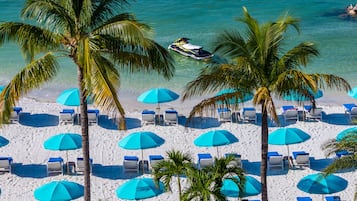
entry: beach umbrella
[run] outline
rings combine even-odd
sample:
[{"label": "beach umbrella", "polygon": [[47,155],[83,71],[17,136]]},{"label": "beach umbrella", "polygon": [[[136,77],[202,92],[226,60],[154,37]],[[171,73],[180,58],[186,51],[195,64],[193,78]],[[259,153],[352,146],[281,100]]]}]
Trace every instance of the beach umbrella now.
[{"label": "beach umbrella", "polygon": [[317,173],[315,174],[311,174],[304,177],[298,182],[297,187],[302,191],[313,194],[331,194],[339,192],[345,189],[348,185],[348,181],[340,177],[333,174],[325,175],[321,173]]},{"label": "beach umbrella", "polygon": [[6,86],[0,86],[0,94],[2,91],[5,87]]},{"label": "beach umbrella", "polygon": [[[246,197],[253,196],[257,195],[261,193],[261,183],[253,177],[251,176],[247,176],[246,174],[245,178],[245,182],[244,187],[242,192],[241,193],[237,185],[233,180],[229,179],[224,179],[223,181],[223,185],[221,189],[221,193],[228,197],[239,197],[241,198]],[[239,177],[235,177],[235,178],[239,180]]]},{"label": "beach umbrella", "polygon": [[137,99],[140,102],[148,104],[158,104],[158,111],[160,108],[160,103],[164,103],[173,101],[179,98],[179,95],[176,93],[168,89],[164,88],[153,88],[141,94]]},{"label": "beach umbrella", "polygon": [[[56,135],[49,138],[44,142],[44,148],[50,150],[62,151],[66,151],[66,159],[68,162],[68,150],[74,150],[78,149],[82,147],[82,136],[78,134],[68,133],[62,133],[57,135]],[[68,171],[68,167],[67,165],[67,169]]]},{"label": "beach umbrella", "polygon": [[[289,91],[289,92],[283,95],[283,100],[290,101],[309,101],[311,100],[307,97],[300,94],[295,91]],[[318,89],[316,93],[312,92],[312,90],[309,90],[312,95],[313,95],[314,99],[322,98],[323,94],[322,90]]]},{"label": "beach umbrella", "polygon": [[[253,97],[253,93],[247,93],[241,98],[230,98],[228,101],[229,104],[234,104],[241,103],[251,100]],[[231,88],[229,89],[224,89],[218,92],[216,95],[217,96],[223,95],[228,93],[232,93],[238,91],[235,89],[231,89]],[[220,104],[224,103],[222,101],[218,101],[219,105]]]},{"label": "beach umbrella", "polygon": [[351,127],[353,128],[349,128],[342,131],[336,136],[336,141],[338,141],[338,142],[342,140],[344,137],[348,136],[357,135],[357,127]]},{"label": "beach umbrella", "polygon": [[357,99],[357,86],[353,88],[353,89],[348,92],[348,95],[353,98]]},{"label": "beach umbrella", "polygon": [[[70,88],[65,90],[57,97],[56,102],[66,106],[80,106],[80,93],[78,88]],[[86,100],[88,104],[92,104],[93,103],[93,99],[89,96]]]},{"label": "beach umbrella", "polygon": [[0,147],[7,146],[5,145],[9,144],[9,140],[8,140],[5,138],[1,136],[0,137]]},{"label": "beach umbrella", "polygon": [[297,128],[280,128],[270,133],[268,137],[268,144],[275,145],[287,145],[288,155],[289,157],[289,147],[288,145],[293,144],[295,144],[303,142],[311,138],[310,135],[301,130]]},{"label": "beach umbrella", "polygon": [[164,192],[164,184],[161,182],[159,182],[159,186],[158,184],[157,186],[152,178],[136,178],[128,181],[123,184],[119,187],[117,188],[116,193],[117,197],[121,199],[132,200],[136,200],[149,198],[154,197]]},{"label": "beach umbrella", "polygon": [[219,155],[218,148],[218,146],[222,146],[231,144],[239,141],[233,134],[226,130],[214,130],[202,134],[195,139],[194,142],[195,145],[201,147],[217,147],[217,156]]},{"label": "beach umbrella", "polygon": [[42,186],[38,188],[34,191],[34,196],[37,200],[44,201],[68,201],[76,199],[83,196],[84,194],[84,187],[81,185],[77,183],[63,180],[64,181],[53,181]]},{"label": "beach umbrella", "polygon": [[[143,131],[139,132],[135,132],[128,135],[118,142],[119,147],[129,150],[141,150],[142,159],[143,161],[143,150],[146,149],[158,147],[162,145],[165,141],[164,139],[152,132],[146,131]],[[144,165],[142,165],[143,169],[143,173],[144,171]]]}]

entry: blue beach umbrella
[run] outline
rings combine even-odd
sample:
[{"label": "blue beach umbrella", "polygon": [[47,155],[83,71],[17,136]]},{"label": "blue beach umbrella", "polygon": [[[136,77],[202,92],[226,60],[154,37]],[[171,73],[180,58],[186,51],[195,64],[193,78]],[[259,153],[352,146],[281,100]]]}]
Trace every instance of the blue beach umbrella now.
[{"label": "blue beach umbrella", "polygon": [[0,94],[2,91],[5,87],[6,86],[0,86]]},{"label": "blue beach umbrella", "polygon": [[[241,193],[237,185],[233,180],[229,179],[224,179],[223,181],[223,185],[221,189],[221,193],[228,197],[242,197],[240,198],[246,197],[253,196],[257,195],[261,193],[261,183],[253,177],[249,176],[245,176],[245,183],[243,191]],[[234,177],[237,178],[239,181],[239,177]]]},{"label": "blue beach umbrella", "polygon": [[298,183],[297,186],[300,190],[308,193],[315,194],[331,194],[339,192],[344,190],[348,185],[348,181],[340,177],[333,174],[328,175],[326,176],[320,173],[316,173],[318,174],[311,174],[302,178]]},{"label": "blue beach umbrella", "polygon": [[197,146],[202,147],[217,147],[217,156],[219,155],[218,150],[218,146],[222,146],[231,144],[239,141],[233,134],[226,130],[213,130],[200,135],[194,140],[194,144]]},{"label": "blue beach umbrella", "polygon": [[[158,147],[162,145],[165,141],[164,139],[152,132],[147,131],[143,131],[141,132],[136,132],[132,133],[125,137],[121,140],[118,142],[119,147],[130,150],[141,150],[142,160],[143,158],[143,149],[146,149]],[[143,170],[144,168],[144,164],[143,166]]]},{"label": "blue beach umbrella", "polygon": [[9,140],[8,140],[5,138],[1,136],[0,137],[0,147],[7,146],[5,145],[9,144]]},{"label": "blue beach umbrella", "polygon": [[149,198],[157,196],[162,193],[164,192],[164,184],[161,182],[159,182],[159,186],[158,184],[157,186],[152,178],[136,178],[128,181],[123,184],[119,187],[117,188],[116,193],[117,197],[121,199],[132,200],[136,200]]},{"label": "blue beach umbrella", "polygon": [[[311,100],[307,97],[300,94],[295,91],[290,91],[290,92],[286,94],[283,96],[283,100],[290,101],[309,101]],[[318,91],[314,93],[314,91],[313,93],[311,89],[310,92],[313,95],[314,99],[322,98],[323,94],[322,90],[318,89]]]},{"label": "blue beach umbrella", "polygon": [[355,87],[350,91],[348,93],[349,96],[353,98],[357,99],[357,86]]},{"label": "blue beach umbrella", "polygon": [[[78,88],[70,88],[65,90],[57,97],[56,102],[66,106],[80,106],[80,93]],[[93,103],[93,99],[89,96],[86,100],[88,104],[92,104]]]},{"label": "blue beach umbrella", "polygon": [[293,144],[295,144],[303,142],[311,138],[310,135],[301,130],[297,128],[280,128],[276,130],[269,134],[268,139],[268,144],[277,145],[287,145],[288,153],[289,156],[289,149],[288,145]]},{"label": "blue beach umbrella", "polygon": [[164,103],[173,101],[179,98],[179,95],[176,93],[168,89],[164,88],[153,88],[141,94],[137,99],[137,101],[148,104],[158,104],[158,107],[157,105],[158,113],[160,110],[160,103]]},{"label": "blue beach umbrella", "polygon": [[[252,93],[248,93],[246,94],[241,98],[230,98],[228,101],[229,104],[234,104],[241,103],[251,100],[253,98],[253,94]],[[215,95],[218,96],[229,93],[233,93],[237,91],[238,90],[232,89],[224,89],[220,91]],[[222,101],[217,102],[220,104],[222,104]]]},{"label": "blue beach umbrella", "polygon": [[38,188],[34,191],[34,196],[37,200],[44,201],[68,201],[76,199],[82,197],[84,194],[84,187],[81,185],[77,183],[68,181],[53,181],[51,182],[46,184]]},{"label": "blue beach umbrella", "polygon": [[353,128],[349,128],[342,131],[336,136],[336,141],[338,141],[338,142],[342,140],[344,137],[348,136],[357,135],[357,127],[351,127]]}]

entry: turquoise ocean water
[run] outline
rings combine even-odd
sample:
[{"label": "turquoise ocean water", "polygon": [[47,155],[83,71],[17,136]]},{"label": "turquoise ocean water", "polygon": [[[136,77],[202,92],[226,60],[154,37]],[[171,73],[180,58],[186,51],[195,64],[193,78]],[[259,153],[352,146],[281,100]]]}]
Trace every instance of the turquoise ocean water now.
[{"label": "turquoise ocean water", "polygon": [[[312,41],[316,43],[321,54],[318,58],[314,59],[305,71],[309,72],[332,73],[343,77],[349,81],[353,87],[357,84],[357,43],[356,34],[357,20],[345,19],[338,17],[347,5],[357,3],[352,1],[328,0],[278,0],[274,1],[244,0],[176,0],[172,1],[162,0],[136,0],[126,11],[134,13],[138,19],[152,26],[154,39],[166,48],[172,41],[179,37],[189,37],[193,44],[201,45],[208,50],[212,50],[213,46],[212,42],[216,35],[226,30],[244,30],[243,26],[234,19],[242,15],[242,6],[246,6],[251,14],[261,22],[275,19],[286,12],[295,17],[300,18],[300,36],[295,32],[289,33],[286,45],[286,49],[302,41]],[[121,73],[121,92],[139,93],[149,88],[163,86],[180,92],[185,84],[195,78],[200,69],[207,64],[174,54],[176,70],[175,77],[168,82],[153,72],[149,75],[142,73],[131,75],[124,72]],[[32,92],[30,96],[52,99],[60,93],[63,89],[76,86],[76,70],[69,60],[61,60],[61,70],[55,79],[39,89]],[[26,64],[15,44],[5,44],[0,49],[0,86],[5,84]],[[0,22],[7,21],[20,21],[19,13],[23,5],[24,0],[0,0]]]}]

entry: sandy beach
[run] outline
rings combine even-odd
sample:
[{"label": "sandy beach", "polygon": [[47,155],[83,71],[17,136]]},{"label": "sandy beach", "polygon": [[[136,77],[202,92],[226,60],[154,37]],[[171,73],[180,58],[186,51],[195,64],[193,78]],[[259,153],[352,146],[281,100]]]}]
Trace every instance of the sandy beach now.
[{"label": "sandy beach", "polygon": [[[157,126],[151,125],[141,126],[141,112],[143,108],[154,109],[155,105],[146,105],[127,99],[122,99],[127,115],[128,131],[118,131],[112,120],[102,111],[98,124],[90,125],[90,154],[93,159],[93,171],[91,179],[92,200],[119,200],[116,196],[115,190],[128,179],[138,177],[152,177],[149,173],[138,175],[134,173],[122,174],[122,164],[124,155],[134,155],[141,156],[141,152],[137,150],[124,150],[118,146],[118,142],[127,134],[137,131],[151,131],[165,139],[165,143],[160,147],[144,151],[144,159],[148,159],[148,154],[160,154],[164,156],[166,151],[174,149],[190,153],[194,160],[197,161],[197,153],[210,153],[214,156],[218,156],[215,148],[203,148],[197,147],[192,143],[196,137],[205,132],[216,129],[225,129],[233,133],[238,138],[240,142],[218,148],[220,155],[231,152],[241,153],[244,171],[260,181],[260,119],[258,107],[258,123],[219,123],[215,115],[205,115],[202,121],[197,120],[195,126],[185,128],[183,125],[190,110],[197,100],[190,100],[184,103],[177,101],[161,105],[162,111],[172,106],[179,112],[179,126]],[[66,158],[66,152],[44,150],[43,145],[44,141],[55,134],[68,132],[75,133],[80,133],[80,126],[70,124],[58,126],[58,113],[64,106],[51,102],[40,102],[32,99],[24,98],[17,104],[23,108],[19,123],[5,125],[0,130],[0,134],[11,142],[8,145],[0,148],[0,156],[9,156],[13,158],[12,174],[6,173],[0,175],[0,187],[1,191],[0,200],[12,201],[35,200],[33,195],[35,189],[44,184],[56,180],[68,180],[83,184],[83,175],[64,175],[46,176],[46,162],[49,157],[59,157]],[[303,150],[310,153],[311,168],[274,170],[268,172],[268,188],[269,200],[276,201],[295,201],[297,196],[309,196],[316,200],[322,200],[322,196],[305,193],[299,190],[296,186],[300,179],[309,174],[318,172],[328,165],[333,159],[332,157],[326,158],[320,146],[329,139],[335,138],[340,131],[352,127],[344,113],[344,109],[339,101],[350,102],[348,98],[332,101],[327,96],[318,102],[324,109],[323,121],[312,122],[300,121],[284,124],[284,126],[299,128],[311,135],[311,139],[303,143],[289,146],[291,151]],[[334,194],[339,196],[344,200],[349,201],[353,200],[353,195],[357,181],[357,171],[346,171],[336,174],[348,180],[348,186],[344,191]],[[147,200],[177,200],[178,194],[176,185],[174,185],[173,192],[168,192]],[[277,146],[269,145],[269,151],[276,151],[287,156],[287,146]],[[68,152],[69,160],[73,161],[82,155],[81,149]],[[271,132],[279,128],[271,124],[269,131]],[[249,197],[249,199],[260,199],[260,195]],[[183,178],[183,184],[188,184]],[[237,200],[235,197],[228,200]],[[276,105],[285,104],[282,102]]]}]

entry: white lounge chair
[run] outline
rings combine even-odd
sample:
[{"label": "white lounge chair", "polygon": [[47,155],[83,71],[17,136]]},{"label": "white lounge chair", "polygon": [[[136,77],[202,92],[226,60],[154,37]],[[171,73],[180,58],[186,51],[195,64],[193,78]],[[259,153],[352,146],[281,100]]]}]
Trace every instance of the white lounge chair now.
[{"label": "white lounge chair", "polygon": [[14,107],[12,112],[11,110],[10,119],[10,123],[12,123],[19,122],[20,120],[20,114],[22,110],[22,108],[20,107]]},{"label": "white lounge chair", "polygon": [[311,108],[311,110],[306,112],[305,111],[306,119],[306,120],[315,119],[320,119],[318,120],[322,121],[322,113],[323,109],[321,108]]},{"label": "white lounge chair", "polygon": [[272,169],[273,168],[277,168],[284,169],[284,163],[283,156],[277,152],[268,152],[268,170]]},{"label": "white lounge chair", "polygon": [[69,123],[74,124],[75,113],[74,109],[64,109],[60,112],[59,117],[59,125],[64,124],[65,124]]},{"label": "white lounge chair", "polygon": [[13,159],[10,157],[0,157],[0,172],[7,172],[11,173],[11,168]]},{"label": "white lounge chair", "polygon": [[99,112],[99,110],[95,109],[91,109],[93,110],[89,110],[87,111],[88,115],[88,123],[90,124],[95,123],[93,124],[98,124]]},{"label": "white lounge chair", "polygon": [[243,168],[243,167],[241,159],[241,155],[234,153],[229,153],[225,154],[226,157],[230,156],[234,156],[234,160],[230,161],[228,165],[226,166],[230,167],[230,166]]},{"label": "white lounge chair", "polygon": [[178,125],[178,115],[177,111],[173,110],[166,110],[164,114],[164,122],[166,126],[166,124],[171,125]]},{"label": "white lounge chair", "polygon": [[[84,161],[83,158],[79,157],[77,158],[76,169],[76,173],[84,173],[85,169]],[[90,157],[90,172],[91,174],[92,170],[93,161]]]},{"label": "white lounge chair", "polygon": [[149,155],[149,161],[151,170],[155,165],[161,161],[165,160],[164,159],[164,157],[160,155]]},{"label": "white lounge chair", "polygon": [[47,165],[47,173],[48,177],[49,175],[58,173],[62,174],[64,173],[63,166],[63,159],[59,157],[57,158],[49,158],[46,165]]},{"label": "white lounge chair", "polygon": [[217,113],[218,111],[218,121],[221,122],[232,122],[232,113],[230,109],[228,108],[218,108]]},{"label": "white lounge chair", "polygon": [[205,154],[198,154],[198,168],[201,169],[206,168],[204,167],[212,166],[213,164],[213,160],[212,156],[208,153],[203,153]]},{"label": "white lounge chair", "polygon": [[353,103],[349,104],[343,104],[343,105],[345,108],[345,114],[349,115],[348,116],[350,121],[353,119],[351,118],[357,118],[357,105]]},{"label": "white lounge chair", "polygon": [[257,117],[255,108],[243,108],[241,114],[242,112],[242,120],[245,121],[249,121],[247,122],[254,121],[252,122],[257,123]]},{"label": "white lounge chair", "polygon": [[139,173],[139,168],[138,157],[134,156],[124,156],[123,167],[123,171],[126,172],[132,172]]},{"label": "white lounge chair", "polygon": [[152,124],[156,125],[156,121],[155,117],[156,115],[154,111],[148,110],[144,110],[142,113],[142,125]]},{"label": "white lounge chair", "polygon": [[303,151],[292,152],[294,159],[295,165],[297,166],[304,167],[302,166],[309,167],[310,167],[310,164],[309,153],[307,153]]},{"label": "white lounge chair", "polygon": [[291,120],[298,121],[299,117],[298,114],[298,110],[293,106],[282,106],[282,110],[283,110],[282,114],[284,118],[285,123],[287,120]]}]

